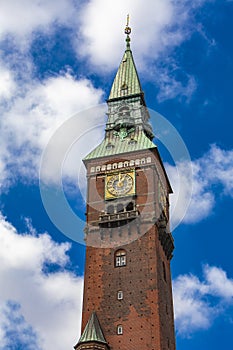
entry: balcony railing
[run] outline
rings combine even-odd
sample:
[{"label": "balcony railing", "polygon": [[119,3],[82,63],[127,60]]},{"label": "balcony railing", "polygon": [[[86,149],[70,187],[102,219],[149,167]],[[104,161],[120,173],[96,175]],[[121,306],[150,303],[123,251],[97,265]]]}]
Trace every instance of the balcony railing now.
[{"label": "balcony railing", "polygon": [[99,219],[99,224],[109,222],[113,222],[117,221],[133,219],[137,218],[139,214],[138,210],[133,210],[129,211],[125,211],[117,213],[108,213],[100,214]]}]

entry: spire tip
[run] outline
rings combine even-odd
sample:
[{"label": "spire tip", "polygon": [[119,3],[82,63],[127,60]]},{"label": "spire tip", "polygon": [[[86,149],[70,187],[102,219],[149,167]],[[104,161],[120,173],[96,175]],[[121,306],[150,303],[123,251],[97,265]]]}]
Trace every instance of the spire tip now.
[{"label": "spire tip", "polygon": [[130,38],[129,36],[131,32],[131,28],[129,26],[129,13],[127,16],[127,20],[125,30],[125,34],[127,35],[126,40],[127,45],[127,49],[130,49]]}]

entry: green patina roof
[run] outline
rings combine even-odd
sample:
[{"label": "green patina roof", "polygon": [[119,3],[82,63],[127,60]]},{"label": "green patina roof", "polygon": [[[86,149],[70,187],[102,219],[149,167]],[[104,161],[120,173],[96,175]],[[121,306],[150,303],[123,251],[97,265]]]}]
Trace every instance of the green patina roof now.
[{"label": "green patina roof", "polygon": [[142,93],[142,91],[140,83],[135,65],[132,53],[130,49],[129,42],[129,36],[126,40],[127,42],[127,47],[122,60],[119,67],[112,86],[109,97],[109,100],[117,98],[124,97]]},{"label": "green patina roof", "polygon": [[103,343],[107,343],[103,334],[99,321],[95,312],[93,312],[90,317],[82,334],[79,340],[78,344],[86,342],[95,341]]},{"label": "green patina roof", "polygon": [[122,140],[120,137],[116,138],[117,137],[111,138],[105,138],[99,146],[98,146],[85,157],[84,160],[86,160],[104,157],[119,154],[135,151],[143,150],[147,149],[156,148],[156,145],[147,137],[143,131],[139,131],[137,135],[135,135],[133,140],[129,139],[128,137]]}]

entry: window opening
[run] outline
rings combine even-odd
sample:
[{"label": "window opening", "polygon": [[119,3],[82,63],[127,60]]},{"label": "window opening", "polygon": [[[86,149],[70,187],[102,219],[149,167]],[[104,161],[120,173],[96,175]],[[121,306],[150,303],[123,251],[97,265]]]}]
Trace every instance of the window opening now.
[{"label": "window opening", "polygon": [[117,328],[117,333],[118,335],[122,335],[123,333],[123,329],[122,325],[118,325]]},{"label": "window opening", "polygon": [[132,211],[134,208],[133,202],[132,202],[128,203],[128,205],[126,207],[126,211]]},{"label": "window opening", "polygon": [[124,211],[124,207],[122,203],[118,203],[120,204],[117,204],[117,212],[123,212]]},{"label": "window opening", "polygon": [[118,300],[122,300],[123,298],[123,291],[118,291],[117,294],[117,298]]},{"label": "window opening", "polygon": [[107,208],[107,213],[109,214],[113,214],[114,212],[114,206],[113,205],[109,205]]},{"label": "window opening", "polygon": [[165,281],[167,281],[166,275],[166,271],[165,264],[163,261],[162,265],[163,263],[163,276]]},{"label": "window opening", "polygon": [[118,250],[115,255],[115,266],[117,267],[126,266],[126,252],[123,250]]}]

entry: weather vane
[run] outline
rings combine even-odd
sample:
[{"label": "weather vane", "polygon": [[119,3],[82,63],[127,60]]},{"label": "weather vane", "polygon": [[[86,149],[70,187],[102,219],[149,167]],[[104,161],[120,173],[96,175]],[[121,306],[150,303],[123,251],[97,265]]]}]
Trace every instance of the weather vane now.
[{"label": "weather vane", "polygon": [[131,32],[131,28],[129,26],[129,13],[127,16],[127,20],[125,30],[125,34],[129,35]]}]

